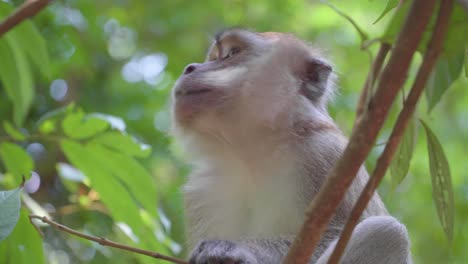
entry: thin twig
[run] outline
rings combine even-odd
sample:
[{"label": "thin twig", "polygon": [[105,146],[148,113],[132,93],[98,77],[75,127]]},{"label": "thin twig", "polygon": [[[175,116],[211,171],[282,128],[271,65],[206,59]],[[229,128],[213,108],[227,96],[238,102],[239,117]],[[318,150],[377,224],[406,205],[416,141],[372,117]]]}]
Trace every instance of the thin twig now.
[{"label": "thin twig", "polygon": [[173,257],[163,255],[156,252],[141,249],[133,247],[123,244],[112,241],[105,238],[88,235],[77,231],[58,223],[51,220],[46,217],[43,217],[35,215],[30,215],[29,218],[33,225],[32,219],[38,219],[45,223],[50,225],[55,228],[73,235],[89,240],[94,241],[104,246],[107,246],[117,248],[128,251],[144,255],[178,264],[189,264],[184,260]]},{"label": "thin twig", "polygon": [[304,264],[308,262],[337,208],[355,177],[363,162],[374,145],[377,136],[386,118],[390,108],[398,92],[404,83],[413,56],[422,38],[423,33],[431,17],[437,0],[414,0],[402,29],[395,43],[393,51],[385,68],[382,73],[375,93],[362,117],[358,120],[350,138],[350,140],[341,157],[331,170],[326,181],[307,209],[305,220],[283,263],[292,264]]},{"label": "thin twig", "polygon": [[34,16],[52,1],[50,0],[28,0],[23,3],[14,13],[7,17],[4,21],[0,23],[0,37],[7,32],[26,19]]},{"label": "thin twig", "polygon": [[44,235],[44,234],[36,224],[34,223],[33,218],[37,218],[32,215],[30,215],[29,218],[29,220],[31,224],[43,239]]},{"label": "thin twig", "polygon": [[330,258],[327,264],[334,264],[339,263],[341,257],[352,234],[354,228],[359,221],[360,216],[365,209],[381,180],[384,176],[404,133],[406,127],[414,112],[415,108],[433,68],[441,51],[444,38],[447,31],[450,15],[453,8],[453,0],[446,0],[441,2],[441,5],[432,37],[413,85],[401,111],[385,148],[378,160],[374,171],[367,183],[351,213],[349,218]]},{"label": "thin twig", "polygon": [[366,105],[367,105],[369,100],[372,96],[372,92],[375,81],[380,73],[383,63],[387,54],[390,49],[390,44],[386,43],[382,43],[375,59],[372,66],[372,69],[366,80],[359,99],[358,106],[356,112],[356,121],[361,117]]}]

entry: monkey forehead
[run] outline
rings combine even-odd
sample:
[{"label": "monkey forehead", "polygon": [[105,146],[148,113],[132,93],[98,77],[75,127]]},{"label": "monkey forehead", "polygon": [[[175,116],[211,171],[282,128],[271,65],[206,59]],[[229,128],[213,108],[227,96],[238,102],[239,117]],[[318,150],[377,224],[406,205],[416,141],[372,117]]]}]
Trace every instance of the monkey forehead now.
[{"label": "monkey forehead", "polygon": [[262,33],[257,33],[257,35],[261,36],[261,37],[275,41],[276,41],[282,38],[286,38],[285,37],[286,34],[277,32],[260,32]]},{"label": "monkey forehead", "polygon": [[211,45],[207,53],[206,60],[209,60],[216,57],[217,53],[219,56],[220,49],[223,50],[233,46],[239,46],[240,48],[251,47],[249,48],[261,46],[267,42],[263,38],[259,38],[257,34],[252,31],[246,29],[238,28],[232,28],[220,31],[216,34],[214,40]]},{"label": "monkey forehead", "polygon": [[323,52],[322,51],[298,38],[294,35],[290,33],[274,32],[257,32],[241,28],[233,28],[229,29],[223,30],[216,34],[215,39],[210,47],[207,54],[206,59],[215,58],[218,53],[220,48],[224,49],[234,45],[239,46],[242,48],[247,47],[252,48],[258,51],[262,49],[264,51],[270,49],[267,47],[272,47],[281,54],[286,54],[286,57],[290,58],[286,61],[296,61],[301,59],[299,58],[314,57],[322,57]]}]

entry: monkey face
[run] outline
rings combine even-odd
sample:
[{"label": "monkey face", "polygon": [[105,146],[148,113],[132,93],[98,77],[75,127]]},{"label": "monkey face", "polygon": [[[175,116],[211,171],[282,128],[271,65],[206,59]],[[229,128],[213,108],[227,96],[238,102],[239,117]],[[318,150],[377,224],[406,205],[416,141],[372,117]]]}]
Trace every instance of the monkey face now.
[{"label": "monkey face", "polygon": [[267,48],[265,44],[255,39],[255,35],[247,31],[241,31],[224,37],[222,33],[218,34],[210,48],[204,63],[192,63],[186,66],[182,74],[177,81],[173,89],[174,111],[176,120],[179,124],[186,125],[190,124],[206,115],[221,115],[221,113],[232,112],[239,105],[238,100],[240,95],[240,91],[247,80],[249,69],[252,66],[250,62],[261,54]]},{"label": "monkey face", "polygon": [[198,129],[202,126],[209,126],[211,131],[214,125],[225,125],[229,123],[234,123],[248,128],[288,126],[293,113],[307,111],[324,93],[331,68],[325,63],[313,56],[311,49],[301,41],[288,34],[276,33],[256,33],[239,29],[231,29],[217,34],[208,52],[205,62],[189,64],[177,81],[173,89],[173,112],[175,120],[177,126]]}]

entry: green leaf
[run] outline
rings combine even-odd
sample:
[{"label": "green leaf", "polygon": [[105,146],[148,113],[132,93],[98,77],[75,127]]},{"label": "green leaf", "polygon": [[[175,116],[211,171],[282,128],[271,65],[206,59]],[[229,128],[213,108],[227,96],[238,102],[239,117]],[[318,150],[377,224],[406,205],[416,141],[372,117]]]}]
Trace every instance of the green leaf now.
[{"label": "green leaf", "polygon": [[0,256],[2,256],[2,263],[25,263],[44,264],[44,259],[43,246],[41,237],[29,221],[28,215],[28,211],[21,208],[19,220],[16,227],[13,231],[10,236],[0,243]]},{"label": "green leaf", "polygon": [[430,112],[441,99],[443,94],[460,75],[462,70],[464,59],[464,52],[459,55],[449,59],[440,57],[432,71],[431,75],[426,85],[425,93],[428,104],[428,112]]},{"label": "green leaf", "polygon": [[26,20],[19,24],[12,30],[8,33],[13,35],[17,42],[20,46],[21,50],[26,54],[28,58],[36,67],[42,74],[45,78],[50,78],[50,64],[49,57],[45,40],[35,26],[31,21]]},{"label": "green leaf", "polygon": [[447,34],[444,41],[442,50],[441,57],[447,58],[451,58],[456,57],[465,52],[468,42],[468,13],[459,4],[455,4],[452,12],[447,30]]},{"label": "green leaf", "polygon": [[[463,52],[468,41],[468,16],[465,10],[459,5],[455,5],[449,21],[448,30],[443,45],[441,57],[448,58],[456,56]],[[383,42],[393,43],[400,32],[402,26],[406,19],[408,12],[413,1],[399,1],[402,2],[395,13],[392,19],[388,25],[382,37]],[[425,53],[429,42],[433,34],[438,12],[436,10],[432,15],[426,28],[423,34],[422,39],[418,46],[418,51],[423,54]]]},{"label": "green leaf", "polygon": [[[107,157],[100,156],[78,143],[68,140],[63,140],[61,143],[61,147],[67,158],[74,166],[80,170],[90,179],[92,187],[100,194],[101,198],[111,211],[113,216],[118,220],[121,220],[138,229],[138,225],[142,224],[138,216],[138,211],[139,209],[133,201],[127,190],[118,182],[112,170],[107,164]],[[125,208],[127,210],[121,210],[121,208]]]},{"label": "green leaf", "polygon": [[5,34],[0,40],[0,58],[2,58],[2,63],[0,63],[0,78],[6,91],[8,97],[13,103],[14,110],[13,113],[13,120],[17,126],[21,126],[33,100],[34,93],[32,76],[28,62],[24,53],[19,47],[18,41],[10,34]]},{"label": "green leaf", "polygon": [[66,115],[75,111],[75,103],[71,103],[63,107],[58,108],[48,112],[41,116],[37,122],[36,121],[36,126],[42,134],[49,134],[56,131],[57,127],[57,121],[62,118],[66,116]]},{"label": "green leaf", "polygon": [[398,6],[399,1],[397,0],[388,0],[385,8],[381,15],[372,23],[375,24],[379,21],[389,12],[393,9]]},{"label": "green leaf", "polygon": [[9,236],[18,222],[21,205],[20,198],[20,188],[15,189],[7,191],[0,191],[0,241],[4,240],[5,238]]},{"label": "green leaf", "polygon": [[454,201],[451,178],[450,170],[447,158],[439,141],[435,135],[427,125],[421,119],[421,121],[426,133],[429,158],[430,171],[432,180],[433,198],[436,205],[438,216],[444,231],[449,241],[451,242],[453,237],[454,215]]},{"label": "green leaf", "polygon": [[362,42],[363,42],[368,39],[368,37],[367,33],[363,30],[361,28],[352,18],[343,12],[333,5],[327,1],[323,0],[321,0],[321,3],[329,7],[337,13],[337,14],[350,22],[352,26],[356,29],[360,37]]},{"label": "green leaf", "polygon": [[465,51],[465,61],[464,61],[465,77],[467,77],[468,79],[468,48],[466,48]]},{"label": "green leaf", "polygon": [[406,18],[412,1],[403,1],[396,11],[391,20],[388,24],[386,29],[382,37],[383,42],[393,43],[401,29],[402,26],[405,21]]},{"label": "green leaf", "polygon": [[19,141],[24,141],[26,138],[26,136],[22,134],[22,132],[15,128],[9,121],[5,120],[3,123],[4,128],[6,133],[12,138]]},{"label": "green leaf", "polygon": [[71,138],[76,139],[83,139],[91,137],[95,135],[108,129],[109,125],[107,122],[99,118],[85,116],[85,114],[80,111],[78,112],[71,113],[66,116],[62,123],[62,128],[65,134]]},{"label": "green leaf", "polygon": [[132,158],[122,154],[107,149],[99,145],[90,144],[85,147],[90,152],[95,153],[95,155],[106,158],[102,160],[100,165],[106,167],[127,186],[134,199],[153,216],[157,216],[155,200],[157,195],[155,185],[151,176],[139,163]]},{"label": "green leaf", "polygon": [[[44,77],[50,77],[50,61],[45,40],[35,26],[32,21],[26,20],[21,23],[8,32],[7,35],[13,36],[14,39],[16,39],[20,49],[25,53],[27,57],[38,69]],[[0,2],[0,18],[5,17],[10,14],[14,11],[13,7],[9,3]]]},{"label": "green leaf", "polygon": [[110,126],[114,129],[121,131],[125,131],[126,127],[126,125],[123,119],[122,118],[107,114],[101,113],[91,113],[87,115],[90,117],[95,117],[104,120],[109,123]]},{"label": "green leaf", "polygon": [[6,167],[7,171],[15,176],[20,178],[24,176],[27,178],[29,177],[34,165],[33,161],[24,149],[17,145],[12,143],[6,142],[0,143],[0,155]]},{"label": "green leaf", "polygon": [[393,159],[390,165],[390,170],[393,189],[401,183],[408,173],[413,152],[415,139],[417,135],[417,127],[413,120],[411,120],[408,125],[406,129],[402,139],[400,143]]},{"label": "green leaf", "polygon": [[8,16],[10,13],[14,11],[14,7],[10,4],[5,2],[0,2],[0,18],[4,18]]},{"label": "green leaf", "polygon": [[[78,143],[68,140],[61,141],[61,147],[67,158],[73,165],[84,173],[89,179],[93,188],[99,193],[102,200],[115,220],[127,223],[142,242],[150,248],[160,248],[160,244],[155,241],[154,237],[147,235],[150,230],[140,216],[140,208],[120,178],[123,174],[118,175],[121,164],[115,163],[115,159],[102,155],[102,152],[96,152],[94,147],[84,146]],[[138,181],[139,173],[136,171],[130,175],[125,172],[127,178],[127,182]],[[152,203],[156,208],[156,197],[150,197],[144,196],[148,199],[143,204]],[[138,191],[145,193],[147,188],[152,188],[152,184],[148,184]]]},{"label": "green leaf", "polygon": [[92,143],[96,143],[130,156],[141,157],[147,157],[151,153],[151,149],[148,145],[139,143],[129,135],[124,134],[116,131],[112,131],[99,135],[91,140]]}]

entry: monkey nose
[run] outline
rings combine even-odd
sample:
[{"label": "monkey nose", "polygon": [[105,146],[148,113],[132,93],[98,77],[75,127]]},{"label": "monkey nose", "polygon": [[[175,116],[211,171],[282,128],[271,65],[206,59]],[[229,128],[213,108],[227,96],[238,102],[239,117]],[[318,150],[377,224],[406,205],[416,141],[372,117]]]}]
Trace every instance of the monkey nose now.
[{"label": "monkey nose", "polygon": [[196,63],[192,63],[192,64],[187,65],[184,70],[183,74],[189,74],[194,71],[196,70],[197,66],[197,64]]}]

